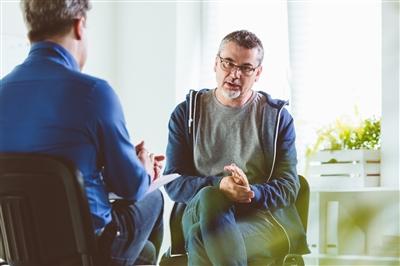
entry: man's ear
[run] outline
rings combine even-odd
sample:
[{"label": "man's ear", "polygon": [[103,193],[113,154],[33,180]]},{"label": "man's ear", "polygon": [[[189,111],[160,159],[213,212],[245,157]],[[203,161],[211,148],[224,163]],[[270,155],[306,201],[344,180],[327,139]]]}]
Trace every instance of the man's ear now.
[{"label": "man's ear", "polygon": [[85,22],[85,17],[80,17],[82,18],[76,19],[74,21],[73,26],[74,34],[77,40],[81,40],[83,37],[83,33],[85,26],[86,20]]},{"label": "man's ear", "polygon": [[256,69],[256,73],[255,82],[257,82],[262,72],[263,68],[262,66],[259,66],[257,70]]},{"label": "man's ear", "polygon": [[216,70],[218,62],[218,58],[216,57],[214,66],[213,70],[214,68],[214,72],[216,72]]}]

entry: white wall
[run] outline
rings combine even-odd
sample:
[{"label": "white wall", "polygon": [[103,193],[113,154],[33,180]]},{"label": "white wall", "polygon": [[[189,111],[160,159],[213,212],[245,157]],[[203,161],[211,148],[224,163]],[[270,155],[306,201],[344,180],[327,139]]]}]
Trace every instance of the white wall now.
[{"label": "white wall", "polygon": [[399,50],[400,44],[400,2],[387,1],[382,3],[382,67],[382,122],[381,175],[381,182],[383,186],[400,188],[400,141],[399,137],[400,133],[400,112],[399,108],[400,100],[400,95],[399,91],[400,85],[400,54]]},{"label": "white wall", "polygon": [[[149,149],[154,152],[165,154],[168,130],[167,126],[169,117],[175,105],[176,93],[175,83],[176,71],[176,3],[169,3],[119,2],[114,4],[115,17],[111,31],[103,33],[103,37],[98,34],[97,39],[113,43],[112,49],[109,53],[113,56],[115,63],[113,71],[115,80],[115,88],[119,95],[125,112],[128,129],[134,143],[144,140]],[[164,226],[165,232],[162,250],[166,249],[170,244],[168,223],[172,202],[165,193]]]},{"label": "white wall", "polygon": [[83,71],[88,74],[96,76],[106,80],[113,86],[115,90],[119,93],[119,88],[117,87],[116,70],[118,62],[115,55],[117,33],[115,32],[116,22],[115,18],[117,17],[115,5],[109,1],[107,2],[92,2],[92,7],[88,14],[87,25],[86,25],[88,32],[88,58]]},{"label": "white wall", "polygon": [[[202,15],[202,6],[201,2],[177,2],[176,7],[176,66],[175,64],[176,101],[180,102],[184,100],[186,95],[190,89],[199,89],[200,83],[200,72],[202,60],[201,43],[201,39],[203,38]],[[212,66],[210,66],[210,71],[212,70]]]},{"label": "white wall", "polygon": [[167,123],[175,103],[175,54],[176,36],[175,21],[176,9],[174,3],[116,2],[116,22],[115,29],[117,36],[113,53],[117,60],[116,71],[117,87],[125,110],[128,127],[134,142],[144,139],[151,150],[160,153],[164,153],[167,139]]},{"label": "white wall", "polygon": [[0,52],[1,56],[0,65],[0,78],[11,71],[16,65],[20,64],[24,60],[28,53],[29,49],[29,42],[27,38],[25,26],[20,9],[19,2],[5,2],[2,0],[0,0],[0,12],[1,16],[0,25]]}]

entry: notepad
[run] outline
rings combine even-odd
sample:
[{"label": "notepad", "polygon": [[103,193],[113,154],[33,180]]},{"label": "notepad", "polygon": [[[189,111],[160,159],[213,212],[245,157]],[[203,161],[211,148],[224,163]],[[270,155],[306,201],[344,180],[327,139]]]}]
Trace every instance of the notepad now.
[{"label": "notepad", "polygon": [[[146,192],[146,195],[160,188],[164,185],[174,180],[180,176],[179,174],[173,173],[174,174],[163,175],[158,178],[153,182],[150,184],[149,188]],[[111,191],[109,194],[109,199],[110,201],[118,199],[123,199]]]},{"label": "notepad", "polygon": [[180,176],[179,174],[173,173],[174,174],[163,175],[158,178],[153,182],[151,183],[149,188],[146,194],[150,193],[164,185],[174,180]]}]

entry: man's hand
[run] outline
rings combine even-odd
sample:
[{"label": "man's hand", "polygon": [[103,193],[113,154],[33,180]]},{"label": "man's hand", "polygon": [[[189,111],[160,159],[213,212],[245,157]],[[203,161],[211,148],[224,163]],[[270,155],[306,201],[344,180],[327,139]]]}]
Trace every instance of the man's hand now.
[{"label": "man's hand", "polygon": [[236,165],[237,164],[232,163],[232,164],[225,166],[224,169],[226,172],[230,172],[236,184],[241,185],[249,188],[249,183],[246,174],[242,171],[243,170]]},{"label": "man's hand", "polygon": [[242,203],[250,203],[252,198],[254,197],[254,192],[248,187],[250,186],[244,186],[240,184],[238,184],[233,176],[226,176],[222,178],[222,179],[219,187],[222,192],[230,199],[235,202]]},{"label": "man's hand", "polygon": [[155,179],[160,177],[162,168],[163,166],[163,162],[165,158],[165,156],[163,155],[154,155],[152,152],[149,157],[153,159],[153,165],[155,176],[154,180]]},{"label": "man's hand", "polygon": [[154,155],[153,153],[149,153],[147,149],[146,149],[144,145],[144,141],[142,141],[134,147],[136,148],[135,149],[138,157],[141,162],[153,181],[160,176],[163,165],[162,161],[165,159],[165,155]]}]

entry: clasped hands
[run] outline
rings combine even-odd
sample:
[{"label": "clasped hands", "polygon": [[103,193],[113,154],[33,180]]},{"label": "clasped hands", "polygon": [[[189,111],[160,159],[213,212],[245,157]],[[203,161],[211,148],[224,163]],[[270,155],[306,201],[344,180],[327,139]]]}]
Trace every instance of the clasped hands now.
[{"label": "clasped hands", "polygon": [[233,163],[226,166],[225,165],[224,170],[231,173],[231,175],[223,177],[220,183],[219,187],[228,198],[235,202],[242,203],[250,203],[252,198],[254,198],[254,192],[250,188],[249,183],[247,177],[243,171]]},{"label": "clasped hands", "polygon": [[140,143],[135,146],[136,153],[139,159],[150,176],[151,176],[152,182],[160,176],[162,167],[163,167],[163,161],[166,157],[163,155],[154,155],[154,153],[149,153],[149,151],[145,148],[144,143],[144,141],[141,141]]}]

